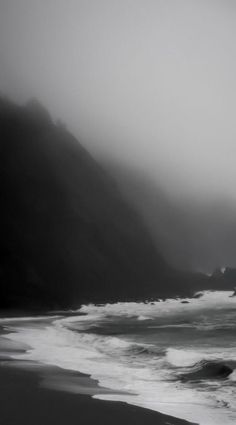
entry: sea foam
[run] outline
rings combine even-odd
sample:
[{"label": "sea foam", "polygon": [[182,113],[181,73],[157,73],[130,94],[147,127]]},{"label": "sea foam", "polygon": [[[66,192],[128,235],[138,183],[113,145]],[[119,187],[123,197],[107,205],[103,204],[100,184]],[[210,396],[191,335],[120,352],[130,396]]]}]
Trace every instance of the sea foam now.
[{"label": "sea foam", "polygon": [[[24,321],[19,321],[17,325],[8,321],[6,325],[9,330],[8,338],[14,341],[26,344],[29,348],[26,352],[13,354],[14,359],[36,361],[41,363],[88,374],[98,381],[100,386],[113,390],[116,394],[99,394],[94,397],[101,399],[122,401],[135,405],[144,407],[205,425],[234,425],[236,418],[236,405],[230,384],[235,378],[234,371],[224,387],[216,381],[211,384],[212,392],[205,386],[193,386],[178,379],[181,373],[190,371],[193,366],[203,360],[227,360],[236,361],[236,351],[234,345],[228,346],[201,347],[193,350],[185,339],[185,346],[173,346],[174,341],[169,341],[170,325],[175,326],[179,316],[188,317],[188,328],[183,320],[175,332],[195,327],[196,318],[201,318],[204,324],[206,313],[212,311],[230,315],[236,304],[236,298],[231,296],[233,292],[207,292],[202,294],[201,298],[186,299],[187,303],[177,300],[158,301],[150,303],[127,303],[107,304],[102,306],[88,305],[78,310],[78,316],[53,318],[51,322],[45,321],[43,326],[35,326],[34,318],[24,326]],[[124,330],[131,325],[135,330],[135,321],[142,331],[141,336],[124,334],[112,335],[107,330],[107,326],[116,325],[122,320]],[[171,347],[158,347],[158,341],[153,345],[145,336],[149,332],[160,332],[159,327],[167,342],[172,343]],[[210,325],[208,317],[206,326]]]}]

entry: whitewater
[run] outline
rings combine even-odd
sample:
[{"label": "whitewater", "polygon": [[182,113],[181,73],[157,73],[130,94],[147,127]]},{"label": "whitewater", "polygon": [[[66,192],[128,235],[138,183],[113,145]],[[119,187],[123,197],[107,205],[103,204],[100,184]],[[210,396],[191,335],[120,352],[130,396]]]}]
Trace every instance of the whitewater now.
[{"label": "whitewater", "polygon": [[[24,344],[26,348],[22,353],[17,352],[10,354],[14,359],[37,362],[44,365],[53,365],[67,370],[78,371],[89,375],[99,383],[100,391],[92,397],[99,399],[124,402],[157,411],[203,425],[232,425],[236,423],[236,298],[231,291],[207,291],[196,294],[193,298],[161,300],[143,303],[121,303],[101,305],[84,305],[78,311],[54,316],[36,318],[0,319],[0,323],[8,333],[3,336],[17,344]],[[101,393],[103,387],[113,391]]]}]

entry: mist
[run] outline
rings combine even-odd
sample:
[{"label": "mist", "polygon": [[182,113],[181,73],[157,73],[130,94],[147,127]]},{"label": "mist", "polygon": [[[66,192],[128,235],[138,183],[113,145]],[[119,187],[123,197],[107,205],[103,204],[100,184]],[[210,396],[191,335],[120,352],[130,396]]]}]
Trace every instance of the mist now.
[{"label": "mist", "polygon": [[235,52],[236,20],[236,6],[234,1],[198,0],[115,1],[111,0],[90,1],[74,0],[2,0],[0,6],[0,90],[15,100],[21,102],[36,96],[51,112],[54,118],[61,118],[87,148],[97,157],[104,157],[134,165],[156,178],[158,184],[176,195],[207,196],[225,195],[236,198],[235,179],[236,175],[235,160],[235,92],[236,56]]},{"label": "mist", "polygon": [[167,424],[236,425],[236,134],[236,0],[0,0],[0,315],[0,404],[2,424],[35,425],[111,425],[162,425]]}]

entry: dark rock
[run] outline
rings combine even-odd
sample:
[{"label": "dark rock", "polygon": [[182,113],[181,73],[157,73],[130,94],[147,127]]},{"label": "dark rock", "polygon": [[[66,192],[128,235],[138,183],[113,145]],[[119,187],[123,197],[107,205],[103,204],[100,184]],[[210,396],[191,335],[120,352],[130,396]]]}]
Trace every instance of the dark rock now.
[{"label": "dark rock", "polygon": [[198,380],[219,379],[224,379],[228,377],[233,371],[229,366],[219,362],[202,362],[195,368],[197,369],[192,372],[185,374],[181,375],[181,380],[186,381]]}]

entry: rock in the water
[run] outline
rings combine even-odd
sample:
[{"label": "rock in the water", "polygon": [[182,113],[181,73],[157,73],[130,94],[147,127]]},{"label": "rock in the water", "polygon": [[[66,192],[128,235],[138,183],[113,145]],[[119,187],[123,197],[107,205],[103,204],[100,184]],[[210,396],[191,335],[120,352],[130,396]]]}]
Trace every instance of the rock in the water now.
[{"label": "rock in the water", "polygon": [[217,362],[201,362],[195,369],[193,372],[187,373],[181,376],[181,380],[186,381],[197,380],[218,379],[224,379],[228,377],[233,371],[229,366],[224,364],[225,363]]}]

